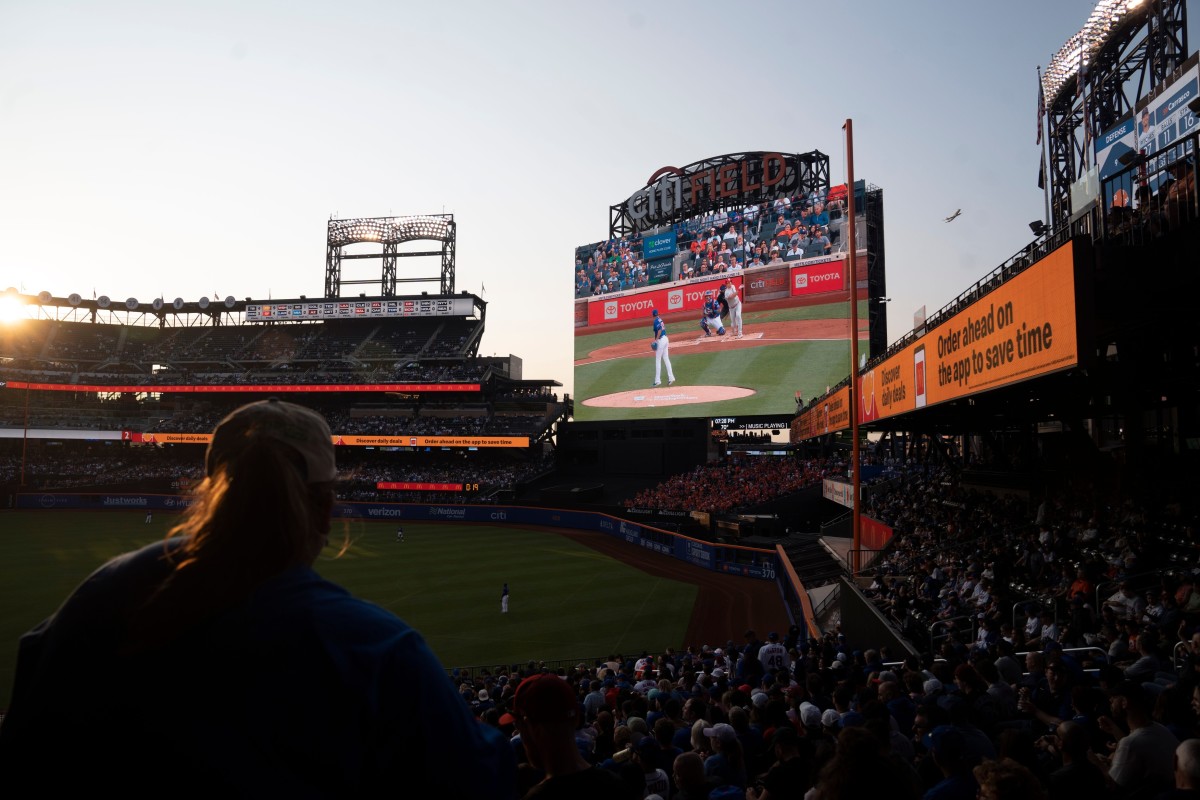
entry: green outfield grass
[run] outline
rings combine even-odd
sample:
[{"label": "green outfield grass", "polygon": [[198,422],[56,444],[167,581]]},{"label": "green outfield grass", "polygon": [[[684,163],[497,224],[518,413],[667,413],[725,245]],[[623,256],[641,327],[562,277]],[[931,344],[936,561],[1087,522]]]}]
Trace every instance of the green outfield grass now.
[{"label": "green outfield grass", "polygon": [[794,413],[795,409],[794,393],[799,388],[807,399],[823,393],[826,387],[844,378],[849,373],[849,342],[817,341],[722,351],[671,348],[671,358],[677,387],[692,385],[730,385],[755,388],[755,395],[735,400],[644,409],[592,408],[583,404],[582,399],[619,392],[649,388],[654,378],[653,359],[617,359],[576,368],[575,420],[660,418],[664,416],[707,417],[715,416]]},{"label": "green outfield grass", "polygon": [[[583,404],[585,399],[614,393],[650,388],[654,375],[654,362],[649,351],[650,325],[574,337],[575,359],[582,359],[601,347],[628,342],[644,342],[648,349],[646,358],[622,358],[575,366],[575,419],[580,421],[618,419],[649,419],[667,416],[705,417],[760,414],[786,414],[795,412],[795,391],[800,390],[805,398],[817,397],[849,374],[849,340],[806,341],[721,351],[719,344],[697,348],[673,346],[699,334],[698,315],[694,326],[677,317],[667,325],[672,344],[670,355],[678,387],[690,385],[732,385],[755,389],[755,395],[741,399],[655,408],[593,408]],[[849,309],[846,301],[818,305],[782,308],[747,313],[744,318],[745,331],[752,332],[756,323],[846,318]],[[866,300],[859,303],[864,320],[868,310]],[[860,336],[861,347],[866,347],[865,333]]]},{"label": "green outfield grass", "polygon": [[[533,658],[564,659],[657,649],[683,642],[697,587],[651,576],[552,533],[500,527],[445,524],[405,525],[405,543],[397,543],[394,523],[350,521],[344,526],[352,541],[351,549],[339,559],[322,558],[315,566],[320,573],[362,597],[386,607],[421,631],[440,660],[447,666],[523,662]],[[148,526],[139,512],[7,512],[0,514],[0,559],[7,571],[0,588],[0,709],[8,707],[15,667],[17,641],[20,635],[50,614],[81,580],[111,556],[162,538],[174,518],[160,513]],[[510,614],[500,614],[500,591],[504,581],[511,586]]]}]

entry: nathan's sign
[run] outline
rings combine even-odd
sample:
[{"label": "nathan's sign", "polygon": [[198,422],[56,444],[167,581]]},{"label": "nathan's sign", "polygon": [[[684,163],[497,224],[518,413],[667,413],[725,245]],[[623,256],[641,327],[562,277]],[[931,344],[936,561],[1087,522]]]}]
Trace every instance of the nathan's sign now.
[{"label": "nathan's sign", "polygon": [[[807,186],[816,178],[812,166],[799,155],[774,152],[753,152],[708,159],[680,168],[670,166],[662,167],[650,176],[645,187],[635,192],[623,203],[613,207],[613,211],[623,213],[635,229],[640,231],[685,217],[706,208],[756,203],[790,196],[801,190],[828,189],[826,176],[823,186]],[[818,155],[827,162],[827,157],[813,152],[805,157],[811,159]]]}]

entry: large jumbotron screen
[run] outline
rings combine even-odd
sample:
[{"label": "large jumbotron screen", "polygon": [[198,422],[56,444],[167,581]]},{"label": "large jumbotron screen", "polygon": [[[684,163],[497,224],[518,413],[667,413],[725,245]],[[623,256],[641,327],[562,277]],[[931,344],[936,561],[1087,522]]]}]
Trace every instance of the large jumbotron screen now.
[{"label": "large jumbotron screen", "polygon": [[[798,397],[813,398],[850,372],[850,285],[845,185],[698,216],[625,237],[582,245],[574,252],[575,343],[574,353],[575,420],[604,420],[795,413]],[[865,352],[868,329],[865,238],[860,193],[857,199],[857,292],[859,299],[859,337]],[[660,385],[654,386],[658,353],[651,349],[655,309],[665,324],[674,383],[670,383],[665,361],[658,366]],[[709,293],[719,303],[725,299],[717,324],[701,325]],[[742,304],[741,337],[736,329],[727,278]]]}]

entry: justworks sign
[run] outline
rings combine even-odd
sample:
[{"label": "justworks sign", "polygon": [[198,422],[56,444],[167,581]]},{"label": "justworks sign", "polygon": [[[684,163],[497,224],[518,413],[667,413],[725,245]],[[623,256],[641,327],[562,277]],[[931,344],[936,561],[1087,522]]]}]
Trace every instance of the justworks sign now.
[{"label": "justworks sign", "polygon": [[743,157],[712,165],[710,161],[700,162],[683,170],[673,167],[662,167],[651,176],[646,187],[636,192],[625,201],[625,209],[636,228],[642,230],[679,218],[685,208],[697,209],[704,198],[714,201],[735,199],[749,203],[783,197],[795,187],[797,179],[796,159],[779,153],[767,152],[747,154]]}]

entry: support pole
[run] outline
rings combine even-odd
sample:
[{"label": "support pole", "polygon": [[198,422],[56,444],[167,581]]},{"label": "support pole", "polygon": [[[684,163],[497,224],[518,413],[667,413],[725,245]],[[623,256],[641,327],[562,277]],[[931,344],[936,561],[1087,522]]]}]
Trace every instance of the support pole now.
[{"label": "support pole", "polygon": [[859,428],[859,351],[856,252],[856,212],[854,174],[852,120],[847,118],[843,128],[846,136],[848,204],[848,251],[849,255],[848,274],[850,306],[851,371],[849,403],[852,438],[852,490],[853,494],[852,513],[852,574],[856,576],[861,572],[862,547],[861,536],[861,490]]}]

